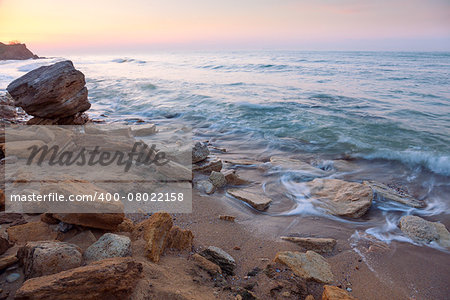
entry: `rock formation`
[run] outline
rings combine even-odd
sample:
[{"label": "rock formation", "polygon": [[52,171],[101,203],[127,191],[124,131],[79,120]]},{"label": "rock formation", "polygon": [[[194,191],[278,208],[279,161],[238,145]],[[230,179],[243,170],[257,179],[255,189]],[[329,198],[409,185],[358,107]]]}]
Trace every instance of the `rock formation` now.
[{"label": "rock formation", "polygon": [[66,125],[80,125],[87,122],[87,118],[82,113],[89,109],[91,105],[88,100],[88,92],[85,86],[85,78],[83,73],[75,69],[71,61],[64,61],[48,66],[44,66],[34,70],[15,80],[7,86],[7,90],[14,100],[15,105],[21,107],[29,114],[35,117],[29,121],[29,124],[34,124],[49,125],[53,124]]},{"label": "rock formation", "polygon": [[8,45],[1,43],[0,44],[0,60],[16,60],[35,59],[39,58],[38,56],[34,54],[28,49],[27,48],[25,44],[14,44]]}]

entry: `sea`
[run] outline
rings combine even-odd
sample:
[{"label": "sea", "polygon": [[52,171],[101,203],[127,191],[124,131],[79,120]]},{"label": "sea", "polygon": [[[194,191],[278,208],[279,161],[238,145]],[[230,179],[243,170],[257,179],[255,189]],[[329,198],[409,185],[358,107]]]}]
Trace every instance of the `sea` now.
[{"label": "sea", "polygon": [[38,60],[0,61],[0,91],[4,91],[11,81],[36,68],[66,59],[72,60],[76,68],[85,74],[92,107],[88,114],[98,121],[133,124],[144,121],[159,124],[170,122],[183,122],[193,127],[195,140],[204,140],[246,158],[262,160],[266,167],[266,177],[262,177],[264,192],[282,194],[284,200],[275,201],[268,213],[278,217],[285,215],[325,215],[321,211],[306,205],[299,185],[313,177],[293,169],[270,168],[269,158],[273,155],[302,159],[323,170],[333,170],[333,161],[340,160],[352,162],[355,168],[343,172],[335,171],[330,177],[355,181],[376,180],[406,191],[427,204],[424,209],[416,209],[381,200],[375,200],[369,216],[357,221],[334,217],[335,222],[357,222],[366,224],[362,233],[386,242],[396,241],[415,243],[399,232],[397,224],[400,217],[407,214],[425,216],[450,225],[450,52],[370,52],[266,51],[172,51],[127,55],[94,55],[54,57]]}]

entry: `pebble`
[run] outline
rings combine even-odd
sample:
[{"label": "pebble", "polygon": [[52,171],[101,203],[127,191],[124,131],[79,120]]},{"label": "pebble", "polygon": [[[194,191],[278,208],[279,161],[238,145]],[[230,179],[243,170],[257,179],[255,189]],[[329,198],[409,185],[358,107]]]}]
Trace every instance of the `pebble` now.
[{"label": "pebble", "polygon": [[16,273],[12,273],[6,277],[6,281],[9,283],[11,283],[19,279],[20,278],[20,274]]},{"label": "pebble", "polygon": [[352,292],[352,289],[349,287],[345,289],[349,292]]}]

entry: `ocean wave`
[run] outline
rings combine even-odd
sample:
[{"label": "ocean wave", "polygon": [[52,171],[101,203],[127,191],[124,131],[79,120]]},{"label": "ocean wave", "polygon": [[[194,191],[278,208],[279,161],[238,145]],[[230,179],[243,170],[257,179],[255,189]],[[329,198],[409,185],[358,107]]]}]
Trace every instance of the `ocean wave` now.
[{"label": "ocean wave", "polygon": [[448,176],[450,175],[450,155],[443,155],[435,154],[427,152],[410,150],[400,151],[396,151],[383,149],[374,152],[370,154],[355,154],[352,156],[361,157],[369,160],[382,159],[395,161],[399,161],[403,163],[412,167],[422,166],[433,172],[437,174]]},{"label": "ocean wave", "polygon": [[147,62],[143,60],[139,60],[130,58],[116,58],[118,59],[113,59],[112,62],[119,63],[131,63],[146,64]]}]

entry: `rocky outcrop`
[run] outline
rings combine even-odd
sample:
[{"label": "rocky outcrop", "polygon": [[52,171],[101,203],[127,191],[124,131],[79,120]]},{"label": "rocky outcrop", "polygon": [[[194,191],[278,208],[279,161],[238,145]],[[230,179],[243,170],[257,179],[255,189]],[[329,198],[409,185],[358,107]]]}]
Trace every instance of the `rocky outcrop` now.
[{"label": "rocky outcrop", "polygon": [[417,208],[421,208],[425,207],[425,203],[417,199],[405,192],[400,190],[396,190],[384,184],[378,182],[372,181],[364,181],[363,183],[371,188],[377,196],[383,199],[390,201],[396,202],[412,207]]},{"label": "rocky outcrop", "polygon": [[433,222],[427,221],[419,217],[410,215],[409,216],[405,216],[400,219],[399,226],[402,232],[415,241],[425,243],[435,242],[443,247],[450,248],[450,233],[443,224],[437,222]]},{"label": "rocky outcrop", "polygon": [[100,237],[97,241],[87,248],[83,255],[84,258],[87,264],[88,263],[108,258],[119,257],[124,257],[131,256],[132,252],[131,245],[131,241],[128,237],[111,233],[107,233]]},{"label": "rocky outcrop", "polygon": [[289,241],[298,245],[306,250],[312,250],[314,251],[323,253],[332,252],[334,248],[336,245],[336,240],[331,238],[318,238],[302,237],[298,237],[282,236],[281,239],[284,240]]},{"label": "rocky outcrop", "polygon": [[204,257],[196,253],[192,257],[192,258],[197,266],[206,271],[211,275],[214,276],[220,274],[222,274],[221,268],[216,264]]},{"label": "rocky outcrop", "polygon": [[185,229],[182,229],[178,226],[173,226],[170,230],[169,232],[167,244],[167,248],[175,249],[180,250],[190,249],[192,246],[193,241],[194,237],[193,233],[189,230]]},{"label": "rocky outcrop", "polygon": [[373,197],[373,193],[371,188],[363,184],[335,179],[321,179],[317,178],[305,184],[309,189],[309,197],[317,206],[322,208],[327,212],[333,215],[354,218],[358,218],[364,215],[368,211],[371,206]]},{"label": "rocky outcrop", "polygon": [[357,300],[357,299],[348,294],[348,292],[344,290],[337,287],[328,285],[324,285],[324,290],[322,296],[322,300]]},{"label": "rocky outcrop", "polygon": [[136,285],[141,276],[143,268],[141,264],[130,258],[112,258],[92,263],[89,265],[72,269],[51,275],[28,279],[16,293],[15,298],[17,300],[51,299],[70,300],[107,299],[127,299]]},{"label": "rocky outcrop", "polygon": [[29,242],[18,250],[17,256],[20,262],[23,266],[24,273],[26,278],[40,277],[41,276],[55,274],[63,271],[81,266],[82,260],[81,249],[74,245],[62,242],[44,241],[38,242]]},{"label": "rocky outcrop", "polygon": [[232,196],[247,203],[256,209],[262,211],[267,209],[272,201],[271,199],[253,189],[228,189],[227,192]]},{"label": "rocky outcrop", "polygon": [[227,184],[236,186],[241,185],[245,185],[250,183],[250,182],[246,180],[241,178],[237,175],[235,170],[225,170],[227,171],[223,171],[226,181]]},{"label": "rocky outcrop", "polygon": [[49,225],[43,222],[40,221],[36,222],[32,222],[24,224],[13,226],[8,228],[7,231],[9,239],[11,242],[20,244],[32,241],[55,240],[57,236],[57,233],[49,227]]},{"label": "rocky outcrop", "polygon": [[85,79],[84,74],[75,69],[71,61],[64,61],[48,66],[44,66],[37,69],[33,70],[9,84],[7,88],[8,92],[13,98],[16,106],[20,106],[29,114],[40,119],[29,121],[33,124],[58,124],[63,125],[70,124],[76,119],[83,118],[80,114],[89,109],[91,105],[88,100],[88,92],[85,86]]},{"label": "rocky outcrop", "polygon": [[39,58],[38,56],[34,54],[28,49],[27,48],[25,44],[18,44],[20,43],[7,45],[6,44],[0,43],[0,60],[18,60],[35,59]]},{"label": "rocky outcrop", "polygon": [[223,273],[230,275],[234,275],[234,270],[236,266],[236,263],[233,257],[229,254],[223,250],[219,248],[214,246],[211,246],[201,252],[200,255],[201,255],[207,259],[214,263],[220,267]]},{"label": "rocky outcrop", "polygon": [[322,283],[330,283],[335,279],[331,271],[331,268],[327,261],[320,255],[313,251],[308,251],[305,253],[286,251],[282,252],[278,252],[275,258],[275,262],[281,263],[287,266],[298,276],[303,278],[307,280],[311,280],[316,281]]}]

